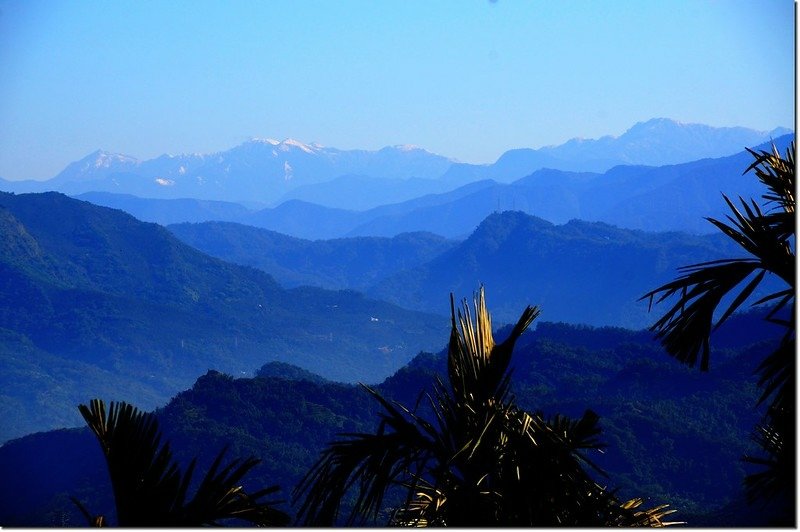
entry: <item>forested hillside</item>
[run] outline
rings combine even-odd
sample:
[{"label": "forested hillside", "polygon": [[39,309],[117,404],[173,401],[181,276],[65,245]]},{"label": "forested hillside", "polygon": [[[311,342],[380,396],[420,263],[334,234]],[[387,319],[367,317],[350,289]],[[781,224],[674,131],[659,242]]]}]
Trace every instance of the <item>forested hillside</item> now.
[{"label": "forested hillside", "polygon": [[309,285],[332,289],[354,289],[362,291],[369,286],[398,272],[419,266],[456,246],[456,242],[430,233],[406,233],[391,238],[377,237],[365,237],[312,241],[292,237],[271,231],[241,224],[221,222],[209,222],[194,224],[174,224],[167,228],[182,241],[210,255],[234,263],[258,268],[268,273],[284,286]]},{"label": "forested hillside", "polygon": [[735,254],[735,246],[721,235],[695,236],[682,233],[650,233],[623,229],[601,223],[592,223],[575,220],[563,225],[556,225],[520,212],[504,212],[489,215],[465,241],[422,266],[395,274],[370,288],[367,293],[409,308],[444,314],[448,313],[447,298],[450,291],[464,298],[480,283],[492,287],[493,301],[492,313],[496,320],[508,322],[528,303],[542,306],[544,319],[599,326],[606,325],[641,328],[653,321],[646,301],[638,301],[650,288],[673,278],[679,267]]},{"label": "forested hillside", "polygon": [[285,286],[307,284],[330,288],[349,288],[365,292],[369,297],[390,301],[406,308],[445,315],[450,311],[446,301],[450,292],[466,297],[480,282],[493,288],[493,314],[497,320],[509,322],[528,303],[541,304],[548,319],[596,325],[644,327],[651,321],[646,302],[637,301],[647,290],[672,278],[679,267],[735,253],[735,245],[720,235],[699,236],[682,233],[658,233],[628,230],[601,223],[574,221],[559,226],[520,212],[493,213],[462,243],[423,233],[402,234],[395,237],[357,237],[313,242],[238,224],[214,222],[172,225],[168,228],[182,241],[223,260],[264,270]]},{"label": "forested hillside", "polygon": [[[87,394],[129,400],[149,409],[161,404],[210,368],[245,376],[270,360],[289,361],[335,380],[377,382],[393,372],[422,349],[440,348],[447,321],[366,298],[352,291],[329,291],[306,287],[284,290],[267,273],[214,259],[178,241],[163,227],[141,222],[119,211],[99,207],[54,193],[17,195],[0,194],[0,377],[4,392],[0,430],[1,440],[35,431],[79,424],[74,408]],[[336,353],[337,364],[330,364],[330,353]]]},{"label": "forested hillside", "polygon": [[[594,458],[607,470],[612,487],[620,487],[621,496],[645,494],[655,502],[666,501],[681,512],[675,516],[696,526],[710,525],[708,515],[740,498],[745,467],[740,457],[754,446],[748,435],[759,414],[753,407],[759,394],[751,368],[777,341],[779,329],[764,322],[760,313],[735,317],[715,335],[715,367],[705,375],[684,367],[666,355],[648,332],[546,323],[521,338],[513,359],[513,390],[519,404],[526,409],[577,416],[589,407],[600,415],[601,439],[608,444],[605,454]],[[339,433],[374,430],[378,404],[360,387],[324,381],[284,367],[271,365],[260,378],[236,378],[212,371],[156,412],[179,460],[198,455],[201,467],[210,463],[219,449],[228,444],[231,456],[255,455],[263,460],[247,484],[250,489],[278,483],[287,501],[295,484],[315,460],[323,446]],[[110,512],[109,489],[97,443],[82,429],[33,435],[8,443],[0,449],[0,469],[9,473],[0,484],[0,522],[6,525],[51,526],[66,518],[73,526],[83,521],[66,496],[73,494],[98,512]],[[422,390],[431,390],[432,377],[445,371],[445,354],[422,354],[377,387],[380,392],[405,404],[414,405]],[[725,517],[735,525],[738,514],[751,519],[754,511],[743,503]],[[508,333],[507,329],[498,331],[498,341]],[[745,343],[737,333],[748,330]],[[289,502],[280,507],[293,512]]]}]

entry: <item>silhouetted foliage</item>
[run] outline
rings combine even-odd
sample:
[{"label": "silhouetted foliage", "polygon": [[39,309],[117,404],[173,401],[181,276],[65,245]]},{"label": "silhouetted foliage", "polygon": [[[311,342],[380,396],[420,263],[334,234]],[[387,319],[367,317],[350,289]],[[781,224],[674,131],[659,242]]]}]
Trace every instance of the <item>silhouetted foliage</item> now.
[{"label": "silhouetted foliage", "polygon": [[418,526],[531,526],[664,525],[662,518],[673,511],[663,506],[640,511],[641,498],[622,502],[592,479],[585,468],[603,473],[585,454],[601,448],[597,414],[587,410],[577,421],[558,415],[546,420],[541,412],[531,414],[517,407],[511,394],[509,365],[515,343],[539,313],[538,307],[527,307],[504,343],[495,344],[482,287],[475,301],[475,320],[474,324],[467,303],[457,315],[451,301],[451,333],[447,363],[448,385],[437,378],[433,393],[427,395],[435,420],[429,421],[397,402],[389,401],[371,387],[364,387],[381,405],[380,423],[376,433],[350,433],[331,443],[295,490],[295,499],[302,499],[298,517],[303,524],[321,526],[336,524],[342,500],[351,488],[357,489],[356,500],[345,522],[356,525],[379,516],[387,490],[396,485],[406,489],[406,501],[391,514],[390,524]]},{"label": "silhouetted foliage", "polygon": [[[288,524],[289,516],[273,507],[276,501],[261,499],[279,490],[277,485],[248,494],[239,483],[259,461],[253,457],[243,460],[234,460],[223,466],[225,448],[219,453],[190,500],[186,498],[195,467],[194,459],[184,474],[173,460],[169,442],[161,444],[161,435],[155,415],[144,413],[126,403],[111,403],[107,412],[102,400],[91,400],[90,406],[79,405],[80,412],[99,442],[106,460],[115,498],[118,524],[122,526],[143,527],[195,527],[203,525],[219,525],[225,519],[238,519],[261,525],[274,526]],[[78,501],[74,500],[92,527],[106,525],[104,516],[93,516]]]},{"label": "silhouetted foliage", "polygon": [[[712,347],[713,372],[703,373],[673,362],[649,332],[540,322],[517,341],[512,359],[512,390],[518,407],[528,411],[559,412],[578,420],[588,405],[601,417],[605,452],[592,460],[608,473],[623,501],[646,492],[652,501],[669,501],[691,526],[765,526],[771,509],[745,505],[742,481],[748,465],[737,458],[759,450],[748,436],[760,417],[752,406],[758,399],[757,379],[750,373],[779,340],[782,328],[763,319],[764,310],[733,314],[717,332]],[[256,456],[262,462],[248,474],[248,485],[294,487],[338,433],[375,432],[380,404],[357,386],[305,378],[301,372],[279,371],[267,377],[238,378],[212,371],[154,413],[178,463],[187,464],[196,456],[198,464],[211,464],[220,448],[229,444],[228,456]],[[0,453],[0,525],[49,527],[87,523],[65,494],[73,495],[110,522],[116,523],[112,489],[103,456],[93,434],[85,428],[43,432],[5,443]],[[421,355],[375,388],[385,398],[413,406],[423,389],[432,393],[435,374],[447,381],[447,351]],[[403,499],[402,493],[387,494],[385,507],[398,506]],[[513,327],[507,326],[495,331],[497,341],[504,339]],[[430,418],[428,403],[422,401],[416,414]],[[341,515],[347,515],[354,497],[343,500]],[[286,504],[285,510],[293,516],[298,508]],[[389,520],[384,513],[378,523]]]},{"label": "silhouetted foliage", "polygon": [[[785,519],[793,523],[796,426],[795,296],[796,260],[794,248],[796,231],[795,206],[795,146],[792,142],[784,159],[773,145],[773,152],[749,150],[755,160],[744,172],[752,171],[769,191],[763,195],[765,211],[755,200],[746,201],[740,197],[741,211],[727,196],[723,196],[731,212],[727,223],[711,218],[706,218],[749,255],[743,258],[724,259],[683,267],[683,276],[642,296],[658,303],[677,295],[671,307],[651,328],[670,354],[687,365],[694,366],[700,355],[700,369],[709,370],[709,341],[712,331],[717,328],[751,297],[757,286],[769,275],[775,276],[785,283],[785,288],[758,299],[752,305],[771,304],[772,308],[766,319],[783,326],[785,331],[778,347],[762,361],[757,370],[762,391],[759,403],[769,402],[762,424],[756,427],[754,438],[767,456],[746,456],[745,460],[764,469],[745,478],[749,501],[785,498],[790,508]],[[733,292],[744,285],[715,324],[714,316],[724,297]],[[783,319],[778,313],[789,308],[789,316]]]}]

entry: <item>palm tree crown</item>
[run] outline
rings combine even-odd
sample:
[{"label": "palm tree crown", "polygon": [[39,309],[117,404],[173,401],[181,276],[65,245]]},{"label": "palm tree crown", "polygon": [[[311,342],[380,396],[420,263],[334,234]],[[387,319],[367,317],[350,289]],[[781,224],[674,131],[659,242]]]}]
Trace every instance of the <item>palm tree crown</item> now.
[{"label": "palm tree crown", "polygon": [[639,509],[643,501],[637,498],[623,503],[588,476],[587,467],[602,475],[585,454],[600,447],[597,415],[589,410],[577,421],[561,416],[545,419],[541,413],[529,413],[517,407],[511,395],[509,365],[515,342],[539,314],[538,308],[526,307],[507,340],[496,345],[482,287],[474,300],[475,321],[466,302],[457,314],[451,297],[451,333],[448,354],[448,385],[437,379],[433,394],[428,397],[434,420],[430,422],[397,402],[390,402],[368,386],[364,387],[383,407],[376,433],[347,434],[331,444],[295,490],[295,499],[302,499],[299,517],[304,525],[331,525],[337,522],[342,499],[351,487],[357,491],[353,508],[344,521],[351,526],[379,517],[386,492],[394,485],[406,490],[405,502],[391,513],[390,524],[402,525],[493,526],[530,526],[663,525],[662,517],[673,512],[662,506],[645,511]]}]

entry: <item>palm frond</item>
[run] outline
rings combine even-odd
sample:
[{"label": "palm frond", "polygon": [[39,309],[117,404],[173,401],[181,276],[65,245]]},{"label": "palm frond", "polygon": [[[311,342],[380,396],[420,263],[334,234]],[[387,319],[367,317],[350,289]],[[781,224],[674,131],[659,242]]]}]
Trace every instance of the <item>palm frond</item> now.
[{"label": "palm frond", "polygon": [[178,499],[182,478],[177,466],[172,459],[172,454],[168,443],[161,445],[161,437],[155,417],[141,412],[127,403],[111,403],[107,412],[103,401],[94,398],[89,405],[79,405],[79,410],[98,440],[105,456],[114,493],[119,523],[123,526],[152,526],[169,521],[172,510],[183,502]]},{"label": "palm frond", "polygon": [[278,501],[259,501],[265,496],[277,490],[274,486],[249,496],[238,483],[260,461],[250,458],[242,462],[235,460],[219,470],[225,451],[219,454],[206,475],[193,499],[187,503],[186,494],[195,465],[194,460],[183,475],[173,459],[169,443],[161,444],[161,434],[155,416],[140,411],[129,404],[111,402],[107,412],[103,401],[94,398],[88,406],[80,405],[79,410],[99,442],[105,456],[114,492],[119,525],[141,527],[162,526],[195,526],[219,524],[220,520],[235,518],[247,520],[257,524],[280,525],[288,523],[288,516],[272,506]]},{"label": "palm frond", "polygon": [[759,376],[759,384],[762,388],[762,392],[757,404],[763,404],[767,399],[772,398],[770,405],[774,408],[780,410],[793,408],[795,397],[796,369],[795,350],[796,345],[794,331],[790,330],[784,335],[777,349],[767,356],[758,367],[756,372]]},{"label": "palm frond", "polygon": [[[242,460],[236,459],[223,466],[221,465],[228,448],[223,448],[218,454],[196,491],[194,497],[182,510],[183,521],[187,526],[218,525],[225,519],[238,519],[258,524],[275,526],[288,524],[288,515],[272,506],[281,501],[273,500],[259,500],[280,490],[276,485],[248,494],[241,485],[244,477],[261,461],[253,457]],[[187,482],[182,489],[185,491],[190,474],[187,472],[186,478]]]},{"label": "palm frond", "polygon": [[662,317],[650,328],[662,342],[669,353],[688,365],[694,365],[701,351],[700,368],[707,371],[709,365],[709,342],[714,314],[723,297],[753,275],[722,315],[716,326],[720,325],[749,298],[768,273],[778,276],[789,288],[761,298],[756,304],[781,298],[773,313],[793,299],[796,265],[793,243],[796,224],[794,214],[794,142],[783,160],[774,145],[772,153],[749,151],[756,159],[744,172],[753,171],[770,191],[762,197],[770,204],[775,204],[776,212],[764,213],[755,201],[748,202],[740,198],[741,210],[727,196],[722,195],[731,213],[727,217],[729,224],[712,218],[706,219],[748,253],[750,257],[706,262],[681,268],[682,276],[644,295],[641,299],[648,299],[652,308],[653,303],[660,303],[673,296],[678,298]]},{"label": "palm frond", "polygon": [[[714,314],[723,297],[749,278],[750,280],[733,300],[716,325],[720,325],[751,296],[767,274],[773,274],[785,282],[786,288],[759,298],[754,305],[772,302],[772,307],[765,319],[786,327],[786,331],[777,349],[765,358],[756,370],[762,391],[758,404],[770,400],[768,413],[756,432],[755,439],[766,455],[761,457],[745,456],[746,461],[761,466],[762,470],[747,476],[745,482],[750,500],[774,498],[779,495],[794,501],[794,459],[796,376],[795,345],[796,318],[794,313],[796,266],[794,246],[796,235],[795,202],[795,145],[793,141],[783,158],[773,144],[772,152],[748,150],[755,159],[744,173],[752,171],[768,190],[762,197],[769,210],[765,213],[754,200],[746,201],[739,197],[741,209],[723,195],[731,214],[727,216],[729,223],[707,218],[713,225],[750,255],[746,258],[712,261],[683,268],[681,277],[650,292],[641,298],[658,303],[677,295],[677,300],[651,328],[669,353],[685,363],[693,366],[702,350],[700,368],[707,371],[709,364],[709,342]],[[792,309],[789,319],[776,319],[776,314],[791,303]]]},{"label": "palm frond", "polygon": [[70,496],[71,501],[78,509],[85,519],[89,527],[94,528],[101,528],[106,526],[105,517],[102,515],[92,515],[89,511],[79,500],[74,497]]},{"label": "palm frond", "polygon": [[454,397],[464,401],[481,403],[491,397],[502,396],[507,388],[507,372],[514,346],[517,340],[541,312],[537,307],[526,307],[508,338],[500,345],[495,344],[492,330],[491,317],[486,305],[484,288],[482,285],[474,297],[475,319],[472,318],[468,302],[464,299],[461,310],[455,311],[453,297],[451,293],[451,335],[448,353],[448,372]]},{"label": "palm frond", "polygon": [[362,433],[343,434],[340,439],[331,443],[294,490],[294,500],[298,501],[302,497],[303,501],[298,512],[298,521],[307,526],[333,526],[338,520],[341,502],[346,493],[355,485],[358,489],[358,494],[352,510],[345,520],[348,525],[361,524],[378,516],[384,496],[391,486],[397,484],[399,476],[420,468],[431,455],[432,442],[430,436],[432,428],[429,424],[418,423],[418,418],[407,410],[399,409],[369,387],[362,385],[385,408],[376,434]]},{"label": "palm frond", "polygon": [[330,444],[295,490],[295,501],[302,497],[299,518],[302,525],[336,525],[341,503],[348,490],[356,490],[355,504],[345,523],[358,525],[378,516],[386,491],[393,485],[406,489],[405,503],[391,513],[390,524],[404,526],[594,526],[611,523],[658,524],[661,516],[670,513],[661,507],[643,513],[623,508],[612,493],[597,485],[587,473],[585,465],[603,474],[586,454],[600,450],[598,415],[588,410],[577,422],[560,415],[546,421],[541,413],[531,414],[515,406],[510,391],[510,359],[516,341],[539,314],[537,307],[526,307],[508,339],[497,345],[494,340],[482,286],[474,298],[474,315],[466,300],[458,312],[451,295],[451,330],[448,354],[448,384],[436,379],[432,394],[427,395],[435,421],[430,423],[398,403],[387,400],[370,387],[364,387],[381,405],[380,423],[375,433],[346,434]]},{"label": "palm frond", "polygon": [[773,143],[772,152],[764,151],[757,152],[748,148],[747,150],[754,157],[754,161],[743,173],[753,171],[761,182],[768,188],[769,192],[761,197],[769,203],[774,203],[776,208],[788,213],[794,213],[795,207],[794,185],[795,169],[795,144],[793,141],[787,149],[785,158],[782,157]]},{"label": "palm frond", "polygon": [[636,498],[627,501],[619,506],[624,512],[615,524],[619,526],[636,526],[659,527],[687,524],[685,521],[664,521],[663,518],[676,512],[674,509],[668,509],[668,505],[662,505],[651,508],[647,510],[638,510],[644,501],[640,498]]},{"label": "palm frond", "polygon": [[746,462],[759,467],[759,471],[749,474],[745,479],[745,486],[748,500],[752,503],[758,500],[769,500],[782,495],[788,495],[794,502],[794,479],[796,468],[795,444],[796,440],[793,417],[789,409],[781,409],[770,407],[763,421],[755,429],[753,438],[759,446],[763,454],[759,456],[747,455],[742,459]]},{"label": "palm frond", "polygon": [[795,233],[786,234],[784,226],[774,224],[776,217],[764,215],[756,203],[752,199],[750,205],[740,197],[744,215],[724,194],[722,195],[733,215],[726,216],[732,225],[710,218],[706,219],[746,251],[759,262],[760,267],[777,275],[789,285],[794,281],[794,255],[791,248],[790,236]]},{"label": "palm frond", "polygon": [[[732,259],[710,263],[704,263],[682,268],[686,273],[676,280],[666,284],[646,294],[641,298],[659,303],[677,294],[678,299],[666,313],[650,328],[662,342],[667,351],[683,363],[694,366],[699,354],[701,370],[706,371],[709,367],[709,339],[714,323],[714,314],[721,300],[737,286],[758,270],[759,264],[755,261],[744,259]],[[730,316],[744,301],[759,283],[751,281],[728,308],[722,318]],[[717,327],[725,320],[718,321]],[[755,277],[760,282],[760,275]]]}]

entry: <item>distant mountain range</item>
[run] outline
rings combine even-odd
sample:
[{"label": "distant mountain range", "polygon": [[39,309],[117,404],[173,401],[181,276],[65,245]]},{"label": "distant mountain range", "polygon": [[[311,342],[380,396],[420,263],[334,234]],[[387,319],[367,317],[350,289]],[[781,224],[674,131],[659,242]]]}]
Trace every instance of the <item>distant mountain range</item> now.
[{"label": "distant mountain range", "polygon": [[[721,194],[731,197],[759,198],[767,191],[752,173],[742,174],[753,160],[753,156],[744,150],[731,156],[657,167],[643,166],[617,166],[603,173],[577,172],[543,169],[508,184],[480,181],[486,185],[470,193],[461,188],[451,192],[452,201],[432,202],[431,206],[419,206],[408,203],[398,205],[393,214],[380,214],[375,210],[363,212],[363,220],[346,234],[350,236],[387,236],[410,231],[428,231],[452,238],[462,237],[471,232],[481,220],[493,212],[504,210],[520,210],[555,223],[564,223],[573,219],[604,222],[626,228],[650,231],[684,231],[694,233],[709,233],[717,230],[704,219],[709,216],[722,218],[728,211]],[[776,146],[783,154],[795,135],[785,135],[774,140]],[[758,150],[771,150],[771,143],[752,146]]]},{"label": "distant mountain range", "polygon": [[365,209],[430,193],[442,192],[470,182],[485,179],[508,183],[544,168],[572,171],[603,172],[617,165],[640,165],[659,166],[728,155],[791,132],[783,127],[764,132],[741,128],[717,128],[696,124],[682,124],[666,119],[655,119],[635,125],[618,137],[607,136],[594,140],[573,139],[561,145],[534,149],[517,149],[506,152],[493,164],[478,165],[462,164],[416,147],[394,146],[375,151],[334,149],[289,139],[280,142],[269,139],[254,139],[226,151],[213,154],[165,155],[144,162],[125,155],[97,151],[70,165],[51,180],[40,182],[34,181],[0,182],[4,190],[14,192],[36,192],[54,190],[73,195],[92,191],[113,192],[160,199],[188,198],[272,204],[282,200],[295,199],[320,203],[325,206]]},{"label": "distant mountain range", "polygon": [[[297,200],[290,200],[276,207],[257,210],[246,209],[239,204],[196,200],[168,200],[146,199],[106,193],[86,193],[78,197],[95,203],[124,210],[143,220],[161,223],[196,222],[216,220],[237,222],[307,239],[326,239],[350,236],[379,236],[390,237],[407,232],[431,232],[449,238],[465,239],[484,218],[493,212],[505,210],[519,210],[559,224],[575,219],[606,222],[620,227],[650,231],[683,231],[699,234],[716,231],[704,217],[723,217],[728,211],[720,193],[726,193],[730,197],[759,198],[765,191],[753,174],[742,174],[752,161],[752,156],[744,150],[731,156],[657,167],[641,166],[619,166],[603,173],[575,172],[548,169],[540,170],[508,184],[487,180],[473,182],[443,193],[429,194],[409,200],[360,211],[333,208]],[[794,138],[793,134],[774,139],[776,147],[783,152]],[[770,143],[752,146],[756,149],[771,149]]]},{"label": "distant mountain range", "polygon": [[679,267],[725,257],[736,257],[742,254],[739,248],[722,234],[694,236],[683,233],[652,233],[617,228],[603,223],[574,220],[562,225],[556,225],[518,211],[509,211],[489,215],[465,241],[423,265],[391,275],[365,291],[372,296],[408,308],[444,314],[449,311],[445,296],[451,292],[467,298],[479,283],[484,283],[493,295],[493,316],[500,322],[512,322],[527,305],[540,305],[545,320],[597,326],[615,326],[633,329],[645,328],[657,320],[658,312],[648,313],[648,302],[638,300],[646,292],[675,278]]},{"label": "distant mountain range", "polygon": [[139,221],[120,211],[99,207],[55,193],[13,195],[0,192],[0,389],[0,441],[36,430],[73,425],[80,421],[73,406],[90,395],[101,395],[139,402],[148,409],[162,403],[211,367],[237,375],[250,374],[269,360],[287,361],[334,380],[376,382],[390,374],[422,349],[439,348],[444,340],[448,320],[369,299],[352,291],[328,291],[311,287],[284,290],[268,275],[255,269],[230,264],[208,256],[180,242],[163,227]]},{"label": "distant mountain range", "polygon": [[[130,399],[150,408],[162,402],[208,367],[237,374],[249,373],[269,360],[290,362],[334,380],[374,382],[389,374],[421,349],[436,347],[447,321],[449,291],[467,297],[482,282],[493,292],[495,320],[511,321],[526,304],[541,304],[547,319],[579,323],[642,327],[652,320],[638,296],[673,277],[678,266],[737,253],[720,235],[697,237],[681,234],[652,234],[578,221],[558,226],[517,211],[490,215],[466,241],[458,243],[429,234],[408,234],[392,238],[356,238],[324,242],[309,242],[242,225],[214,223],[174,226],[170,229],[197,247],[224,258],[271,272],[287,285],[309,284],[347,289],[334,292],[308,287],[285,290],[266,273],[216,260],[181,243],[163,227],[141,222],[126,214],[53,193],[13,195],[1,193],[0,202],[0,385],[5,390],[0,406],[0,439],[79,421],[71,406],[88,394]],[[425,314],[364,297],[349,288],[360,288],[371,298],[382,298]]]},{"label": "distant mountain range", "polygon": [[372,209],[382,205],[407,201],[425,195],[443,193],[453,188],[453,184],[442,179],[402,178],[391,179],[361,175],[344,175],[322,183],[299,186],[283,195],[279,203],[294,200],[320,205],[325,207],[359,211]]},{"label": "distant mountain range", "polygon": [[575,220],[560,226],[518,211],[490,214],[464,242],[453,242],[425,233],[407,233],[392,237],[359,237],[320,241],[303,240],[244,225],[215,222],[173,225],[168,228],[184,242],[225,261],[261,268],[287,287],[301,283],[330,288],[351,288],[404,307],[445,315],[449,313],[449,293],[466,298],[483,282],[493,294],[493,316],[501,322],[512,322],[527,304],[541,304],[545,318],[551,321],[644,328],[656,318],[647,311],[647,303],[636,301],[644,293],[674,278],[680,266],[740,254],[736,246],[722,234],[697,236],[681,233],[652,233]]},{"label": "distant mountain range", "polygon": [[291,237],[269,230],[228,222],[207,222],[196,224],[177,224],[168,226],[169,230],[184,242],[212,256],[234,263],[258,268],[268,273],[286,287],[305,285],[334,289],[351,289],[362,290],[401,271],[418,267],[456,246],[457,242],[429,233],[405,233],[391,238],[379,237],[360,237],[312,241]]},{"label": "distant mountain range", "polygon": [[[648,331],[639,330],[657,318],[638,297],[674,277],[679,266],[741,255],[739,248],[702,219],[727,213],[720,193],[759,200],[764,191],[752,174],[741,175],[753,159],[742,147],[785,149],[795,135],[685,124],[659,119],[635,125],[623,135],[530,150],[511,150],[489,165],[465,165],[414,147],[398,146],[375,151],[339,150],[294,141],[254,140],[218,154],[165,156],[146,161],[100,151],[72,164],[49,182],[1,182],[0,223],[0,444],[0,526],[74,524],[81,519],[67,496],[74,495],[105,512],[113,503],[98,448],[86,430],[63,429],[7,441],[29,433],[82,424],[75,406],[94,397],[128,401],[157,411],[180,459],[194,453],[207,463],[212,453],[228,443],[236,455],[256,454],[265,461],[255,473],[266,484],[278,480],[287,493],[334,434],[374,429],[375,404],[354,382],[377,384],[382,393],[411,405],[445,364],[440,351],[449,337],[449,293],[466,298],[485,283],[495,325],[514,321],[526,305],[540,305],[544,321],[520,339],[514,361],[514,392],[521,406],[574,415],[593,407],[601,416],[610,451],[599,459],[622,487],[688,509],[698,526],[764,524],[766,513],[756,511],[743,520],[725,513],[742,500],[743,454],[755,446],[748,435],[759,416],[753,406],[759,394],[752,369],[775,344],[777,327],[763,320],[764,308],[735,315],[712,336],[712,372],[702,375],[671,360]],[[753,296],[773,290],[769,280]]]},{"label": "distant mountain range", "polygon": [[321,183],[343,175],[368,175],[391,179],[404,178],[434,179],[444,173],[453,161],[412,146],[387,147],[377,151],[345,150],[305,144],[291,139],[280,142],[269,139],[254,139],[229,150],[213,154],[165,155],[146,161],[140,161],[128,156],[99,150],[68,166],[54,178],[41,182],[32,181],[2,182],[3,188],[13,192],[35,192],[51,190],[72,194],[94,191],[122,193],[155,198],[191,198],[213,200],[272,203],[294,188],[312,183]]},{"label": "distant mountain range", "polygon": [[717,128],[705,125],[681,123],[665,118],[657,118],[637,123],[620,136],[605,136],[598,139],[575,138],[557,146],[550,146],[537,149],[516,149],[505,152],[493,165],[454,164],[442,178],[452,182],[467,182],[479,179],[493,179],[499,182],[508,183],[525,176],[540,168],[546,168],[578,172],[603,172],[620,165],[664,166],[702,159],[726,156],[790,133],[792,130],[781,127],[768,131],[760,131],[739,127],[727,127]]},{"label": "distant mountain range", "polygon": [[[333,379],[374,380],[386,375],[431,342],[450,290],[469,294],[479,282],[498,284],[498,318],[511,319],[521,304],[542,303],[550,319],[642,326],[641,310],[628,299],[654,286],[643,281],[669,278],[677,266],[707,255],[703,243],[693,252],[654,251],[648,237],[633,237],[614,228],[602,229],[616,246],[634,242],[631,254],[652,252],[677,259],[639,265],[642,285],[621,277],[610,281],[628,287],[612,292],[626,296],[600,319],[575,303],[587,289],[582,272],[568,269],[579,282],[545,281],[559,257],[573,257],[573,268],[586,263],[575,251],[584,246],[603,254],[614,246],[597,248],[596,226],[565,222],[580,219],[648,230],[712,231],[702,217],[726,214],[719,192],[758,198],[762,192],[752,175],[741,175],[752,159],[747,152],[665,166],[618,166],[602,173],[544,169],[532,171],[508,184],[485,178],[442,192],[359,211],[331,208],[294,199],[273,208],[258,208],[264,177],[282,167],[281,187],[337,180],[358,189],[359,179],[397,181],[415,174],[420,182],[453,183],[451,161],[416,148],[396,147],[373,152],[336,150],[287,141],[255,140],[213,156],[165,156],[145,162],[98,152],[37,187],[87,191],[87,198],[163,224],[190,221],[228,220],[311,240],[361,236],[393,237],[403,233],[426,232],[440,235],[373,241],[370,254],[361,248],[302,244],[309,263],[300,267],[295,250],[269,261],[246,263],[273,270],[288,285],[354,286],[408,307],[435,312],[437,317],[411,312],[346,291],[333,293],[311,288],[286,290],[262,272],[222,263],[189,248],[164,229],[57,194],[0,196],[0,343],[4,385],[27,399],[57,405],[74,403],[70,385],[58,386],[47,366],[66,376],[65,382],[89,382],[100,391],[125,389],[121,375],[135,376],[138,389],[132,393],[145,407],[155,405],[196,375],[198,364],[233,373],[251,371],[269,359],[292,362]],[[706,135],[698,147],[743,141],[743,130],[717,130],[660,120],[638,125],[620,138],[570,144],[592,147],[594,160],[600,147],[626,144],[657,145],[671,133],[693,131]],[[63,409],[29,411],[23,402],[12,399],[3,403],[1,434],[61,424]],[[204,199],[147,199],[104,192],[98,184],[120,191],[172,190],[182,194],[197,190],[243,193],[247,204]],[[325,252],[365,259],[364,265],[343,276],[341,263],[314,271]],[[506,210],[523,211],[539,219],[498,217],[509,227],[475,231],[488,215]],[[532,235],[557,247],[572,238],[575,244],[558,253],[525,240]],[[22,388],[63,395],[57,402],[31,398]],[[332,367],[323,353],[332,348],[350,355]],[[564,294],[563,302],[532,284],[537,280]],[[397,256],[370,267],[368,263],[386,251]],[[774,140],[782,151],[795,135],[784,135]],[[9,188],[33,186],[32,182],[3,182]],[[520,231],[520,242],[506,240],[511,230]],[[198,177],[209,176],[217,172],[213,187]],[[685,235],[663,243],[679,246]],[[284,238],[285,250],[300,249]],[[492,268],[480,261],[498,257]],[[467,239],[457,245],[444,239]],[[369,175],[379,167],[381,178]]]}]

